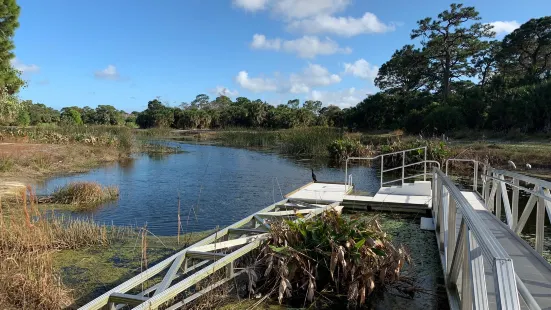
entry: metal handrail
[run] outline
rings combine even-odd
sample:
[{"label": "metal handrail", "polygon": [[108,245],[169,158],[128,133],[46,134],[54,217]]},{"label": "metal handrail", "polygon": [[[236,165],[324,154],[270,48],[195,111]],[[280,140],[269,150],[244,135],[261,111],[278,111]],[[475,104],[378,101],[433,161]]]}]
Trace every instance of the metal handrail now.
[{"label": "metal handrail", "polygon": [[[434,168],[433,187],[433,216],[436,220],[436,231],[439,238],[438,247],[444,252],[443,265],[447,286],[456,286],[459,275],[459,271],[462,267],[462,280],[461,299],[457,295],[451,300],[459,309],[459,302],[468,306],[464,308],[488,309],[488,299],[485,284],[484,264],[480,257],[470,256],[473,250],[480,248],[484,259],[490,263],[495,281],[496,299],[498,309],[520,309],[516,279],[512,260],[469,203],[452,181],[439,168]],[[456,208],[462,215],[462,221],[459,235],[456,237]]]},{"label": "metal handrail", "polygon": [[[393,170],[402,169],[402,178],[398,179],[401,180],[403,185],[406,179],[410,179],[405,177],[405,168],[411,166],[420,164],[424,164],[424,170],[423,177],[426,182],[427,170],[427,163],[435,161],[427,161],[427,147],[419,147],[388,153],[382,154],[372,157],[347,157],[345,164],[345,184],[347,184],[348,170],[348,164],[349,160],[366,160],[370,161],[375,160],[381,158],[380,187],[390,182],[383,182],[383,177],[384,173]],[[396,154],[402,154],[402,165],[390,169],[384,170],[384,157],[394,155]],[[406,165],[405,162],[406,153],[419,150],[423,150],[424,160],[420,161],[410,164]]]}]

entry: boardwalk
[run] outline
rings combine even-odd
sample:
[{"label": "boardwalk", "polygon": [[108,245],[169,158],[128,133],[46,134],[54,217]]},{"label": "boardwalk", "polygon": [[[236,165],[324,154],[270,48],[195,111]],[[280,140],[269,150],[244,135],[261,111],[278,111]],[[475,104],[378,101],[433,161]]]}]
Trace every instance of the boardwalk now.
[{"label": "boardwalk", "polygon": [[[487,210],[482,199],[475,192],[461,192],[476,211],[490,231],[513,260],[515,270],[517,275],[522,281],[541,309],[551,309],[551,265],[546,261],[528,244],[517,235],[505,224]],[[489,296],[494,296],[494,280],[490,272],[486,272],[486,283]],[[495,296],[493,301],[489,297],[490,308],[495,309]],[[521,306],[525,309],[529,308],[521,302]],[[487,264],[485,269],[490,269]],[[457,231],[459,231],[459,225],[457,225]]]},{"label": "boardwalk", "polygon": [[[355,160],[381,160],[381,188],[373,197],[350,194],[353,189],[352,176],[346,175],[344,183],[310,183],[287,195],[287,199],[274,204],[185,249],[93,300],[81,309],[99,309],[107,306],[111,309],[118,309],[125,304],[138,309],[155,309],[188,289],[217,270],[225,268],[226,278],[174,304],[166,309],[177,309],[199,297],[214,287],[231,279],[244,271],[234,272],[233,261],[259,246],[263,238],[267,238],[271,221],[280,218],[299,220],[315,216],[329,209],[351,208],[364,211],[382,210],[396,212],[423,212],[432,217],[423,219],[424,227],[434,229],[442,264],[442,268],[451,309],[551,309],[551,266],[541,255],[544,250],[544,229],[546,212],[551,220],[551,183],[512,172],[494,169],[486,164],[471,159],[453,159],[446,161],[445,174],[438,163],[429,170],[427,165],[435,163],[427,160],[411,163],[406,160],[406,152],[413,151],[418,154],[419,149],[391,153],[402,155],[402,166],[384,170],[384,155],[370,158],[351,158]],[[452,161],[473,164],[472,191],[461,191],[448,175],[448,163]],[[532,211],[536,212],[536,235],[534,248],[519,237]],[[383,182],[383,173],[402,170],[401,179]],[[418,165],[426,172],[420,175],[406,176],[404,168]],[[531,194],[528,202],[519,215],[519,191]],[[134,289],[155,276],[163,275],[155,279],[160,282],[146,289]],[[387,187],[383,185],[397,182],[402,185]],[[503,211],[507,222],[500,220]],[[427,148],[420,148],[425,154]],[[424,181],[413,181],[420,178]]]}]

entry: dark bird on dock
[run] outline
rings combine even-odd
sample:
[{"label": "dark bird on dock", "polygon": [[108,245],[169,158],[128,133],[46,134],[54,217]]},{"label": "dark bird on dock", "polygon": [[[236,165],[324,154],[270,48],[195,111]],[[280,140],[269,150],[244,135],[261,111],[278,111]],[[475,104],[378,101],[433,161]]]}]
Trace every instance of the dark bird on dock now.
[{"label": "dark bird on dock", "polygon": [[311,168],[313,182],[315,183],[317,182],[317,178],[314,172],[313,168]]}]

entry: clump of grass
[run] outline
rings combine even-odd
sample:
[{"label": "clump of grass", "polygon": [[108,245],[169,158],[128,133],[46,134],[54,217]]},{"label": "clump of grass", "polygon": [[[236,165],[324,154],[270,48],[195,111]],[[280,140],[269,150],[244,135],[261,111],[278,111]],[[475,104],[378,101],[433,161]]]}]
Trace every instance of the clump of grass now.
[{"label": "clump of grass", "polygon": [[263,130],[245,130],[235,129],[233,130],[229,130],[218,132],[216,139],[223,144],[231,146],[240,147],[253,147],[272,148],[277,146],[279,142],[279,135],[277,131]]},{"label": "clump of grass", "polygon": [[101,186],[100,184],[93,182],[72,182],[65,186],[57,189],[52,196],[54,203],[81,205],[96,205],[103,202],[117,199],[119,195],[119,189],[115,186]]},{"label": "clump of grass", "polygon": [[295,128],[287,130],[281,132],[281,144],[280,148],[283,153],[305,157],[326,157],[329,155],[328,150],[328,146],[335,140],[342,138],[342,133],[339,129],[327,127],[306,127],[304,128]]},{"label": "clump of grass", "polygon": [[316,302],[314,296],[323,291],[325,296],[347,296],[349,306],[363,305],[373,291],[390,287],[400,290],[411,291],[413,288],[411,279],[401,274],[403,267],[410,262],[410,256],[403,246],[392,243],[380,226],[376,219],[368,221],[346,219],[335,212],[327,212],[318,218],[311,220],[295,222],[290,221],[271,223],[270,237],[262,250],[260,261],[262,267],[261,274],[265,276],[266,290],[278,296],[279,303],[292,299],[310,303]]},{"label": "clump of grass", "polygon": [[0,308],[5,309],[60,309],[69,306],[73,300],[69,290],[62,285],[60,277],[54,270],[52,266],[52,259],[50,253],[40,253],[29,252],[25,253],[14,253],[1,256],[2,262],[0,265]]},{"label": "clump of grass", "polygon": [[180,148],[181,147],[175,147],[167,145],[160,143],[153,143],[145,142],[141,144],[140,149],[142,152],[150,154],[175,154],[183,152]]},{"label": "clump of grass", "polygon": [[8,156],[0,156],[0,172],[9,172],[13,169],[14,169],[15,164],[15,160],[12,158]]},{"label": "clump of grass", "polygon": [[332,159],[339,161],[345,160],[347,157],[356,156],[360,157],[363,156],[367,156],[372,154],[372,150],[370,147],[362,145],[360,141],[351,139],[347,137],[346,138],[333,141],[328,147],[329,153]]},{"label": "clump of grass", "polygon": [[71,293],[61,282],[60,276],[54,269],[51,256],[55,250],[74,249],[91,246],[105,246],[116,240],[120,240],[130,233],[130,229],[126,228],[107,227],[86,219],[67,219],[55,216],[47,216],[36,208],[36,198],[31,188],[27,188],[26,192],[22,193],[20,204],[21,208],[11,209],[9,214],[0,214],[0,309],[62,309],[73,303]]}]

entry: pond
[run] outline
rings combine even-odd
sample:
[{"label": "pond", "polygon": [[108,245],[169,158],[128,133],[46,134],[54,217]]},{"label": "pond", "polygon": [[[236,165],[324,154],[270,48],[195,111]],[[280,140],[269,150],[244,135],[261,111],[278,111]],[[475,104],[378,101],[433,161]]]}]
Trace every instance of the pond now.
[{"label": "pond", "polygon": [[[183,232],[198,231],[227,226],[281,199],[286,194],[311,181],[311,167],[315,170],[318,181],[344,182],[344,167],[331,167],[325,162],[316,162],[285,157],[272,153],[209,145],[166,142],[173,146],[180,146],[186,153],[157,156],[141,155],[129,160],[81,174],[54,178],[37,185],[39,194],[51,193],[57,188],[73,181],[94,181],[104,185],[115,185],[119,187],[120,197],[117,201],[105,204],[93,211],[76,213],[80,215],[91,216],[97,221],[109,224],[141,226],[146,225],[151,232],[158,235],[177,235],[178,196],[180,200]],[[373,193],[379,189],[379,182],[377,170],[366,167],[356,167],[348,170],[354,177],[354,182],[360,186],[360,190]]]}]

